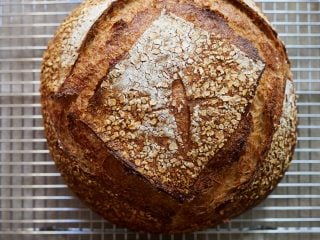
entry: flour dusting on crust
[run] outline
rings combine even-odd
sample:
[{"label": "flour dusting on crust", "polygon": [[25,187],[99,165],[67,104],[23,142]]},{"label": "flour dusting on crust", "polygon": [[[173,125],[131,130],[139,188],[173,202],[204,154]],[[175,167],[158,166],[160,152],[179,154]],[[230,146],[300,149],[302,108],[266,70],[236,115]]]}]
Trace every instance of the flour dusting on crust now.
[{"label": "flour dusting on crust", "polygon": [[232,133],[236,130],[247,105],[252,101],[259,77],[265,67],[261,61],[251,59],[238,48],[217,34],[210,33],[170,13],[163,12],[140,37],[124,59],[120,60],[111,70],[101,85],[101,91],[106,109],[105,122],[91,122],[90,127],[94,129],[105,142],[123,158],[133,163],[139,172],[147,176],[154,181],[182,192],[187,192],[190,185],[207,163],[224,144]]}]

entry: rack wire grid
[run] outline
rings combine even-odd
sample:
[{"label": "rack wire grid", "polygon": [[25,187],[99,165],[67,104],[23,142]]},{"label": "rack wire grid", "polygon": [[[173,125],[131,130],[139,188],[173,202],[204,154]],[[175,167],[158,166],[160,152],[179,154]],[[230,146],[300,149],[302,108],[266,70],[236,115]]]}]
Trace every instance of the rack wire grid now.
[{"label": "rack wire grid", "polygon": [[160,235],[137,233],[110,224],[84,206],[68,190],[49,155],[43,130],[39,99],[39,80],[41,56],[56,28],[69,12],[81,2],[80,0],[22,1],[0,0],[0,137],[0,239],[141,239],[197,239],[201,240],[214,239],[262,239],[320,239],[320,100],[320,0],[258,0],[258,4],[271,21],[282,39],[286,43],[298,95],[299,137],[293,160],[289,170],[282,181],[271,195],[260,205],[223,225],[190,234]]}]

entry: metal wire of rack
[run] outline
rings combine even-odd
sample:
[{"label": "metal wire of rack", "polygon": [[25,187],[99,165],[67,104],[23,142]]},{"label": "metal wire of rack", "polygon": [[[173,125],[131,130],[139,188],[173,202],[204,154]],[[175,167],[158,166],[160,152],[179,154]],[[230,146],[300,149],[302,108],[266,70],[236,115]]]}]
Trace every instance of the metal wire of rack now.
[{"label": "metal wire of rack", "polygon": [[217,227],[189,234],[171,235],[157,235],[137,233],[110,224],[81,204],[67,189],[49,156],[43,131],[39,100],[39,70],[42,53],[57,26],[81,0],[33,0],[19,1],[0,0],[0,239],[160,239],[246,239],[320,239],[320,233],[320,27],[320,0],[257,0],[258,3],[278,31],[288,50],[298,94],[299,130],[298,143],[290,169],[276,189],[263,203],[228,223]]}]

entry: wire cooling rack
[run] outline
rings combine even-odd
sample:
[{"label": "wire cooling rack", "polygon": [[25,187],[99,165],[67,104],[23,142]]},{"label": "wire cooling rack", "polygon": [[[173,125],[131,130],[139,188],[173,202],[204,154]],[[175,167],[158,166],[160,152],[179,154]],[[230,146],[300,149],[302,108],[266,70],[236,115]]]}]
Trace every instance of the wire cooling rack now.
[{"label": "wire cooling rack", "polygon": [[282,40],[286,43],[299,96],[298,104],[299,116],[299,140],[290,169],[276,189],[262,204],[224,225],[191,234],[175,235],[156,235],[135,233],[108,223],[85,207],[71,195],[56,169],[48,153],[43,131],[39,100],[39,70],[42,53],[57,26],[74,7],[79,4],[80,0],[22,1],[0,0],[0,239],[113,239],[191,239],[222,239],[234,240],[243,239],[306,239],[320,239],[320,94],[320,0],[259,0],[258,2],[277,30]]}]

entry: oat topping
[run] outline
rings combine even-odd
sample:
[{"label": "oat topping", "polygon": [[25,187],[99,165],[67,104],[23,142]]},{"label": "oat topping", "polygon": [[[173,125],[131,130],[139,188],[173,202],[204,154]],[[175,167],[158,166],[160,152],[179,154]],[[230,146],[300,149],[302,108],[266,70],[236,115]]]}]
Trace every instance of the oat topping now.
[{"label": "oat topping", "polygon": [[[248,198],[253,200],[265,195],[269,191],[270,191],[283,175],[284,172],[289,166],[291,158],[292,148],[296,141],[296,131],[297,117],[296,100],[296,96],[294,92],[294,88],[293,84],[291,80],[286,80],[286,88],[285,95],[282,112],[282,115],[280,119],[280,124],[276,127],[277,129],[273,137],[270,149],[265,160],[260,168],[260,174],[256,176],[252,184],[240,198]],[[252,195],[253,192],[257,193],[256,195]]]},{"label": "oat topping", "polygon": [[[230,135],[236,130],[247,105],[252,101],[259,78],[264,68],[264,64],[260,61],[251,59],[239,49],[218,34],[209,33],[172,14],[163,12],[140,37],[124,59],[120,60],[109,73],[101,85],[101,92],[103,96],[105,119],[103,123],[99,122],[95,118],[87,119],[91,126],[109,146],[125,159],[132,162],[140,172],[155,181],[184,193],[188,192],[188,188],[206,164],[225,143]],[[178,95],[173,90],[174,81],[179,81],[182,86]]]},{"label": "oat topping", "polygon": [[44,59],[46,59],[45,64],[43,67],[43,74],[49,77],[44,79],[51,79],[48,86],[53,92],[57,92],[70,72],[71,68],[75,63],[79,55],[79,50],[87,34],[92,26],[103,13],[115,0],[100,0],[93,3],[89,1],[85,2],[78,11],[64,21],[58,30],[56,36],[61,42],[60,46],[54,45],[50,46],[56,49],[54,51],[48,52],[45,52]]}]

